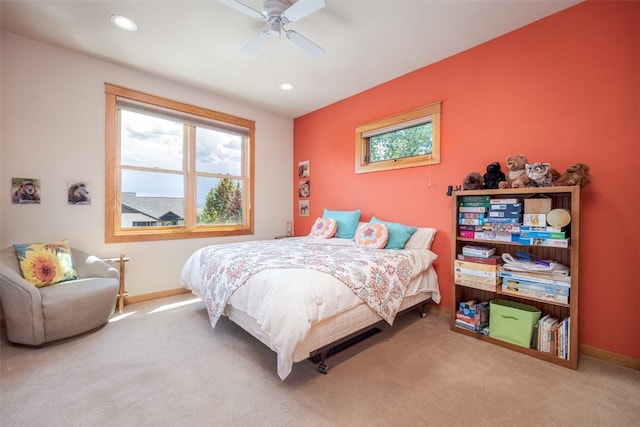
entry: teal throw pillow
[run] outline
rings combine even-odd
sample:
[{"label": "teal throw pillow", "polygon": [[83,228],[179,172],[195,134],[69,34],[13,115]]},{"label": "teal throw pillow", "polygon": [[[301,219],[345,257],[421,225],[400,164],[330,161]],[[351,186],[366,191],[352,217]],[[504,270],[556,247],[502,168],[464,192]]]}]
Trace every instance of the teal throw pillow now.
[{"label": "teal throw pillow", "polygon": [[379,220],[374,216],[369,223],[379,223],[386,224],[389,230],[389,238],[385,247],[385,249],[403,249],[406,243],[413,234],[417,231],[417,227],[403,225],[403,224]]},{"label": "teal throw pillow", "polygon": [[335,220],[337,224],[337,231],[334,237],[339,238],[353,238],[360,219],[360,209],[352,211],[335,211],[324,209],[323,218],[331,218]]}]

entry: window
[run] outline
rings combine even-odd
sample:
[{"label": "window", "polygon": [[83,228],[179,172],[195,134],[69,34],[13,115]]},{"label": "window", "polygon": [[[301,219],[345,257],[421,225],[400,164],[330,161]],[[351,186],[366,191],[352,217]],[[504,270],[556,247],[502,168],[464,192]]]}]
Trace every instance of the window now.
[{"label": "window", "polygon": [[107,243],[253,234],[253,209],[254,167],[253,158],[255,125],[252,121],[162,98],[105,83],[106,103],[106,144],[105,239]]},{"label": "window", "polygon": [[440,163],[440,122],[441,102],[435,103],[362,125],[356,128],[356,173],[362,173]]}]

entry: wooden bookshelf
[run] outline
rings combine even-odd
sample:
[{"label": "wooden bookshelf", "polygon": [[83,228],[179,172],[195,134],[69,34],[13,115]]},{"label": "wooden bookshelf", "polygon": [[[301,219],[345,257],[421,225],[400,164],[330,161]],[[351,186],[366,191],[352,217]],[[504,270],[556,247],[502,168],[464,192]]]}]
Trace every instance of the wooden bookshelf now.
[{"label": "wooden bookshelf", "polygon": [[[579,357],[578,327],[579,323],[579,258],[580,236],[580,186],[569,186],[565,187],[545,187],[535,188],[453,191],[452,237],[453,241],[451,257],[452,302],[450,320],[450,326],[453,331],[546,361],[572,369],[577,369]],[[489,196],[493,198],[517,198],[523,200],[532,196],[544,196],[551,199],[553,209],[562,208],[570,210],[571,222],[564,229],[570,239],[569,248],[523,245],[518,243],[460,237],[458,225],[459,207],[463,196]],[[518,252],[524,250],[544,260],[553,260],[568,266],[570,270],[570,281],[569,304],[564,304],[502,292],[500,284],[495,292],[482,290],[455,283],[454,262],[464,245],[478,245],[496,248],[496,255]],[[520,302],[537,307],[542,312],[542,316],[549,314],[561,320],[570,316],[569,341],[569,358],[565,359],[534,349],[516,345],[473,331],[462,328],[455,325],[456,311],[460,302],[475,299],[482,301],[490,301],[495,298]]]}]

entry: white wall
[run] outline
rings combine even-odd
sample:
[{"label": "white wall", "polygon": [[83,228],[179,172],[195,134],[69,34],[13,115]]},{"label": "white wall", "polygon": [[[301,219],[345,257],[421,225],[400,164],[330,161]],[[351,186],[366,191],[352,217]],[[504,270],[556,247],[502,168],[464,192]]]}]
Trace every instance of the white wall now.
[{"label": "white wall", "polygon": [[[198,248],[208,245],[239,240],[266,239],[286,233],[286,224],[293,212],[293,121],[236,101],[131,69],[27,39],[5,32],[1,32],[0,233],[0,248],[19,242],[41,242],[56,239],[69,239],[71,245],[105,257],[124,253],[132,259],[126,266],[127,290],[132,296],[180,288],[180,270],[191,253]],[[104,244],[105,101],[104,90],[105,81],[163,97],[239,116],[256,122],[255,163],[255,235],[232,238],[192,239],[138,243]],[[11,181],[15,176],[41,179],[42,199],[39,205],[13,205],[10,198]],[[91,183],[92,201],[90,206],[67,205],[66,194],[67,183],[73,179]]]}]

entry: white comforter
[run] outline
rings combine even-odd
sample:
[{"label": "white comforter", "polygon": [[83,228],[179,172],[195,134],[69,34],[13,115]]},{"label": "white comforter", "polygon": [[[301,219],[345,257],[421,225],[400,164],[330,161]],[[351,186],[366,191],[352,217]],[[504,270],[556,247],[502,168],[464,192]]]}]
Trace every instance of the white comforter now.
[{"label": "white comforter", "polygon": [[[263,269],[252,276],[230,296],[228,304],[256,319],[261,329],[269,338],[269,347],[278,354],[278,374],[282,380],[291,372],[295,347],[304,340],[313,324],[348,310],[364,302],[354,292],[342,282],[327,273],[311,269]],[[436,257],[434,253],[425,249],[412,249],[416,254],[417,265],[416,274],[405,290],[405,297],[422,292],[430,292],[432,300],[437,303],[441,300],[435,272],[431,266]],[[181,275],[183,286],[191,290],[197,295],[204,298],[213,298],[212,293],[207,291],[207,285],[200,267],[204,250],[197,250],[186,262]],[[305,239],[311,244],[346,244],[343,239],[331,239],[327,241],[310,240],[306,238],[298,238]]]}]

